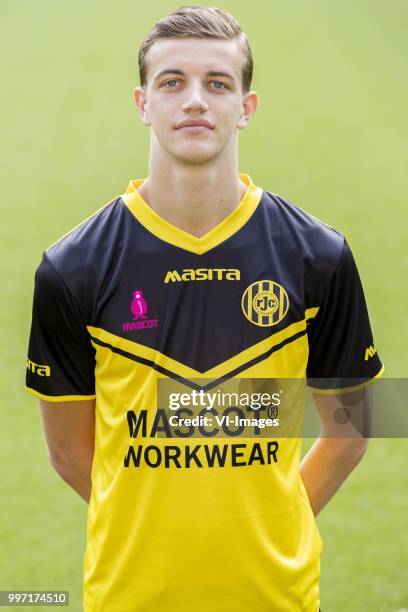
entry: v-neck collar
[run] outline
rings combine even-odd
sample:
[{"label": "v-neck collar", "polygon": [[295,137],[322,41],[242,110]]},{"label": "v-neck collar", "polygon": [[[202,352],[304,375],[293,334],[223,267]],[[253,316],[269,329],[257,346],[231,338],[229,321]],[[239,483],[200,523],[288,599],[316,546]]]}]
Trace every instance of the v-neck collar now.
[{"label": "v-neck collar", "polygon": [[247,189],[238,205],[231,213],[205,234],[200,237],[195,236],[179,228],[163,218],[149,206],[139,193],[138,189],[146,179],[136,179],[129,182],[126,192],[121,196],[124,202],[136,219],[153,234],[162,240],[173,245],[197,254],[202,254],[223,242],[237,232],[250,218],[260,202],[263,192],[260,187],[255,186],[248,174],[239,173],[239,177],[247,185]]}]

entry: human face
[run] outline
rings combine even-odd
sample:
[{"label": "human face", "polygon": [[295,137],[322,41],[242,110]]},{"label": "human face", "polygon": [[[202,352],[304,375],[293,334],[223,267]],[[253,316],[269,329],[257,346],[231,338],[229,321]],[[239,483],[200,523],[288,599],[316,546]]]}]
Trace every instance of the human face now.
[{"label": "human face", "polygon": [[237,40],[226,40],[183,38],[167,38],[156,40],[147,53],[147,83],[145,87],[137,87],[134,92],[134,98],[143,122],[152,127],[151,140],[153,156],[158,146],[174,159],[193,165],[207,163],[225,152],[236,153],[236,130],[245,128],[257,106],[258,101],[256,92],[242,93],[242,67],[244,59],[242,51]]}]

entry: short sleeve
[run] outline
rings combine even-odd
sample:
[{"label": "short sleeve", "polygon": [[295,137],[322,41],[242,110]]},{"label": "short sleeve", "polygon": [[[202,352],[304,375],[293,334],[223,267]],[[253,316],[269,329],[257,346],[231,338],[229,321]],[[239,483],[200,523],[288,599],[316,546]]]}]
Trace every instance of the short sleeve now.
[{"label": "short sleeve", "polygon": [[25,390],[45,400],[56,401],[91,399],[95,397],[95,350],[92,346],[86,325],[82,320],[79,308],[67,286],[63,282],[45,253],[36,271],[32,310],[32,318],[28,350]]},{"label": "short sleeve", "polygon": [[373,340],[365,298],[362,285],[353,255],[345,239],[342,255],[330,282],[317,315],[308,326],[309,358],[306,372],[308,385],[315,390],[327,391],[351,388],[368,383],[372,379],[381,375],[384,369]]}]

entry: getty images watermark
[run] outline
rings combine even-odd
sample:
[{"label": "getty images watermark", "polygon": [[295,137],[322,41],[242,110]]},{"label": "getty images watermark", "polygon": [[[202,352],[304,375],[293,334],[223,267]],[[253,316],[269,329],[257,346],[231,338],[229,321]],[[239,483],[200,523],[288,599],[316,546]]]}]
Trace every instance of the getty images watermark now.
[{"label": "getty images watermark", "polygon": [[[128,408],[127,415],[130,436],[137,437],[139,431],[149,431],[149,436],[159,438],[268,437],[314,437],[326,435],[332,437],[408,437],[408,412],[405,407],[408,388],[408,379],[347,380],[327,379],[312,382],[320,388],[310,387],[305,379],[271,378],[196,379],[181,380],[158,379],[157,390],[157,409],[153,410],[138,403]],[[322,431],[318,410],[321,404],[326,412],[326,429]]]}]

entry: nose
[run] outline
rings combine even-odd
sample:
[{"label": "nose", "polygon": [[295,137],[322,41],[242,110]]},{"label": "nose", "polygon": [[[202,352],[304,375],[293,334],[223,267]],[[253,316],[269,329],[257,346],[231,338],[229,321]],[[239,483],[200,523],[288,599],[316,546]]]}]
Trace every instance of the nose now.
[{"label": "nose", "polygon": [[189,87],[185,89],[185,96],[183,101],[182,106],[183,111],[196,111],[198,110],[203,111],[208,110],[209,106],[206,100],[202,87],[200,83],[192,83]]}]

